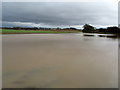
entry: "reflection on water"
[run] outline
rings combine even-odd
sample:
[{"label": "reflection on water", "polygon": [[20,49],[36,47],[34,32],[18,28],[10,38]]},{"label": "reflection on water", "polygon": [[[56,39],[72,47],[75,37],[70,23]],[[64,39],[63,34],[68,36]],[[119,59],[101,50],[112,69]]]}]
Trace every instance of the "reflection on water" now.
[{"label": "reflection on water", "polygon": [[81,34],[33,34],[27,35],[23,34],[25,35],[3,35],[3,88],[57,88],[117,88],[118,84],[117,63],[118,45],[117,39],[113,39],[102,37],[88,37]]}]

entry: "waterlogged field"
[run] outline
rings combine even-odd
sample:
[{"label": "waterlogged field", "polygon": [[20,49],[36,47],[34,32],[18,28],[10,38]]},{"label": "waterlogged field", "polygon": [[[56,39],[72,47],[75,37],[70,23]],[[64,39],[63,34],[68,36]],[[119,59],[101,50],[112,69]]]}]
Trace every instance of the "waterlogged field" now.
[{"label": "waterlogged field", "polygon": [[3,44],[2,42],[3,48],[3,84],[3,88],[117,88],[118,86],[118,41],[119,40],[110,38],[104,37],[98,37],[95,33],[95,36],[90,35],[76,34],[23,34],[13,34],[15,35],[10,34],[8,34],[3,35]]},{"label": "waterlogged field", "polygon": [[66,30],[61,31],[59,30],[60,31],[50,30],[19,30],[7,29],[4,29],[0,30],[1,33],[6,34],[34,34],[39,33],[37,34],[42,33],[76,33],[80,31],[71,30],[67,31],[69,30],[64,31]]}]

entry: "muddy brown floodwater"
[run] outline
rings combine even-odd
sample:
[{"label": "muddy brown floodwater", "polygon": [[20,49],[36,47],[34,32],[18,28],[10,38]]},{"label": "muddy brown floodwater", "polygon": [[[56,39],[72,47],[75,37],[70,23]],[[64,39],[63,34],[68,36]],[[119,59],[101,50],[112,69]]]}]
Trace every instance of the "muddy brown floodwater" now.
[{"label": "muddy brown floodwater", "polygon": [[85,36],[82,34],[19,34],[21,35],[15,34],[17,35],[3,35],[3,44],[2,42],[3,48],[2,46],[3,52],[2,51],[3,61],[3,82],[2,84],[3,88],[117,88],[118,86],[118,40],[104,37],[90,36]]}]

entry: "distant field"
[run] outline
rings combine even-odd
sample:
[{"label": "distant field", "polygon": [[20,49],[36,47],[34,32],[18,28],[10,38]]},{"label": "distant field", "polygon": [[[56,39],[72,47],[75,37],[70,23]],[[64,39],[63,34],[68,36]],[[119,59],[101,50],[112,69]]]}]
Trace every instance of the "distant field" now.
[{"label": "distant field", "polygon": [[49,33],[77,33],[81,31],[69,30],[65,30],[67,31],[64,30],[59,31],[61,30],[58,31],[57,29],[57,31],[53,30],[20,30],[6,29],[0,29],[0,33],[3,34],[36,34]]}]

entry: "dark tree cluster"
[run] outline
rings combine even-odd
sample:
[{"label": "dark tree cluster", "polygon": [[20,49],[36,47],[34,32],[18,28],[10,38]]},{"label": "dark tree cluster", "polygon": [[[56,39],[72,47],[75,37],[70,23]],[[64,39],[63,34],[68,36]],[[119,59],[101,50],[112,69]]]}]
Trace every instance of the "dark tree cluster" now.
[{"label": "dark tree cluster", "polygon": [[83,27],[83,32],[87,33],[91,33],[95,32],[95,31],[94,27],[88,24],[85,24]]},{"label": "dark tree cluster", "polygon": [[83,26],[83,30],[81,30],[85,33],[98,33],[111,34],[109,33],[114,34],[120,34],[120,28],[116,27],[116,26],[104,28],[96,29],[92,26],[88,24],[86,24]]}]

